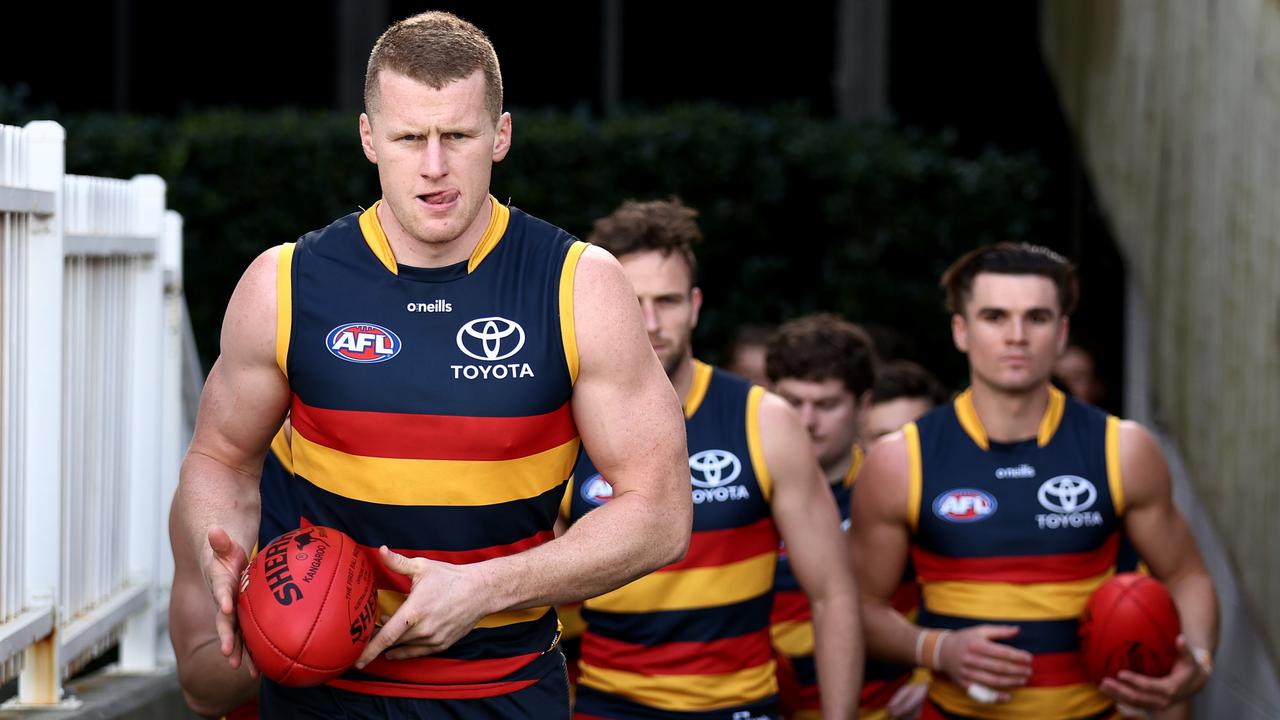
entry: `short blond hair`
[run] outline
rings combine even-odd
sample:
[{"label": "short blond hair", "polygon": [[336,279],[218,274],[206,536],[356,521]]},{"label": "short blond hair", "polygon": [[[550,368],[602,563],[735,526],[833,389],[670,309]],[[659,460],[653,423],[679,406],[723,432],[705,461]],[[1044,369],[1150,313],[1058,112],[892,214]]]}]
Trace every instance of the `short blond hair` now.
[{"label": "short blond hair", "polygon": [[495,122],[502,113],[503,89],[501,73],[495,49],[487,36],[478,27],[448,12],[429,11],[398,21],[386,30],[374,45],[367,66],[364,90],[365,111],[371,115],[379,109],[378,79],[381,72],[387,70],[402,74],[438,90],[450,83],[469,77],[478,70],[483,71],[486,87],[486,106]]}]

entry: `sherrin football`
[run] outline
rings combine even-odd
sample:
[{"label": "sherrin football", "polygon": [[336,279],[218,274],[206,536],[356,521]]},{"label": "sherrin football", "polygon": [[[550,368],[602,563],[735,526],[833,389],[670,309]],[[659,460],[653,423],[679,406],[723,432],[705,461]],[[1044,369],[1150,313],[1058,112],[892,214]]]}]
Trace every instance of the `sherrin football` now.
[{"label": "sherrin football", "polygon": [[1096,684],[1124,669],[1149,676],[1161,677],[1169,673],[1177,658],[1176,639],[1180,632],[1179,616],[1170,594],[1163,584],[1151,577],[1137,573],[1121,573],[1106,581],[1095,590],[1086,605],[1079,624],[1080,650],[1087,677]]},{"label": "sherrin football", "polygon": [[355,662],[372,636],[376,614],[376,594],[372,569],[361,548],[346,534],[333,528],[313,526],[287,532],[272,541],[251,560],[242,575],[237,603],[238,620],[243,640],[255,666],[264,676],[285,686],[300,687],[319,685],[342,674]]}]

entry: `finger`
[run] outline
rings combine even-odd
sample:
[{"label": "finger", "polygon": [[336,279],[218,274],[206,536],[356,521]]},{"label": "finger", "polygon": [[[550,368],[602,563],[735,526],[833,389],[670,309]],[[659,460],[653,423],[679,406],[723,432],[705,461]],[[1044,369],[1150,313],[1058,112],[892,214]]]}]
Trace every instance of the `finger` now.
[{"label": "finger", "polygon": [[413,623],[403,612],[403,605],[400,610],[387,621],[375,634],[357,660],[355,664],[356,669],[363,669],[367,664],[394,645],[398,643],[403,635],[413,627]]},{"label": "finger", "polygon": [[979,641],[969,647],[975,658],[984,658],[1022,667],[1029,674],[1033,657],[1030,652],[999,643],[988,641]]},{"label": "finger", "polygon": [[1024,662],[1019,659],[1008,659],[974,654],[968,666],[997,675],[1024,680],[1031,675],[1031,667],[1029,662]]},{"label": "finger", "polygon": [[989,640],[1002,639],[1008,639],[1017,636],[1020,630],[1019,626],[1009,625],[981,625],[976,628],[982,637]]},{"label": "finger", "polygon": [[1148,693],[1172,695],[1178,684],[1169,682],[1169,678],[1157,678],[1122,669],[1117,675],[1118,679],[1140,691]]},{"label": "finger", "polygon": [[215,526],[209,529],[207,537],[210,546],[213,550],[216,556],[220,558],[228,558],[233,554],[235,544],[231,539],[228,533],[220,527]]},{"label": "finger", "polygon": [[426,656],[439,652],[445,648],[440,643],[423,643],[405,644],[400,644],[390,649],[385,653],[384,657],[391,660],[402,660]]},{"label": "finger", "polygon": [[1158,709],[1168,704],[1168,696],[1163,697],[1151,694],[1113,677],[1105,679],[1099,686],[1100,691],[1119,702],[1143,709]]},{"label": "finger", "polygon": [[[962,684],[969,683],[977,683],[990,689],[997,690],[1014,689],[1024,686],[1027,678],[1019,676],[1010,676],[992,673],[984,670],[975,670],[967,668],[960,679]],[[1007,693],[1001,693],[1001,702],[1008,699]]]},{"label": "finger", "polygon": [[[219,641],[220,650],[225,657],[232,658],[236,645],[236,632],[234,616],[229,613],[218,611],[215,615],[215,628]],[[233,661],[234,668],[237,661]]]},{"label": "finger", "polygon": [[252,656],[248,653],[246,647],[243,660],[248,669],[251,678],[256,679],[260,678],[260,673],[256,667],[252,659]]}]

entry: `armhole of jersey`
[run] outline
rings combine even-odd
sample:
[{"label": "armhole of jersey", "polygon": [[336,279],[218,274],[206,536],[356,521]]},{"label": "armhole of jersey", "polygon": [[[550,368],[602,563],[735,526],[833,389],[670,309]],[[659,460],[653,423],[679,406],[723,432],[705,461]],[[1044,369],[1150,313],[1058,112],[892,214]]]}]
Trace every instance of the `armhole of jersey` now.
[{"label": "armhole of jersey", "polygon": [[907,516],[910,529],[913,534],[918,531],[922,492],[922,462],[918,427],[914,421],[904,426],[903,431],[908,453],[908,475]]},{"label": "armhole of jersey", "polygon": [[1125,504],[1120,457],[1119,436],[1120,422],[1118,417],[1109,415],[1106,422],[1105,449],[1108,483],[1111,494],[1113,507],[1117,518],[1123,517],[1125,509]]},{"label": "armhole of jersey", "polygon": [[567,525],[571,518],[571,508],[572,496],[575,486],[575,479],[574,475],[570,475],[563,494],[559,509],[560,515]]},{"label": "armhole of jersey", "polygon": [[579,260],[582,254],[589,245],[585,242],[575,241],[570,248],[563,264],[559,286],[559,309],[562,344],[571,384],[576,383],[579,371],[579,359],[574,318],[574,281]]},{"label": "armhole of jersey", "polygon": [[295,474],[293,466],[291,447],[283,426],[273,438],[270,448],[271,451],[284,469],[291,475]]},{"label": "armhole of jersey", "polygon": [[749,391],[747,401],[747,413],[746,424],[748,448],[751,462],[757,479],[757,483],[766,502],[771,502],[772,483],[763,450],[760,431],[760,410],[765,391],[761,386],[752,386]]},{"label": "armhole of jersey", "polygon": [[292,308],[292,271],[293,257],[296,244],[291,242],[282,244],[277,260],[277,317],[276,340],[276,363],[283,374],[288,378],[288,355],[291,336]]}]

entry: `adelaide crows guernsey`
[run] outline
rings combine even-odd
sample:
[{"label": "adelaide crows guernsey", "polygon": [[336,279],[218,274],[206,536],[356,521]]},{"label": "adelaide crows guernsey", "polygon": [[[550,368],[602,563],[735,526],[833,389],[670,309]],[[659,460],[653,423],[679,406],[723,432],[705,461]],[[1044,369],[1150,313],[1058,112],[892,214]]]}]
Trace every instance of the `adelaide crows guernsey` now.
[{"label": "adelaide crows guernsey", "polygon": [[1109,713],[1112,702],[1087,681],[1078,653],[1077,620],[1092,591],[1114,573],[1124,504],[1119,461],[1119,420],[1051,389],[1048,405],[1036,438],[1010,443],[990,442],[973,406],[971,390],[903,429],[909,456],[909,518],[913,531],[912,557],[924,595],[918,621],[922,627],[957,629],[984,623],[1019,625],[1020,632],[1006,643],[1032,653],[1032,673],[1026,686],[1012,691],[1010,702],[980,705],[946,675],[935,675],[929,691],[929,700],[942,715],[985,718],[1094,718]]},{"label": "adelaide crows guernsey", "polygon": [[[387,570],[375,554],[380,544],[407,556],[463,564],[514,554],[551,540],[557,508],[580,446],[569,403],[578,363],[573,330],[572,286],[576,264],[585,246],[563,231],[492,199],[489,225],[468,261],[438,269],[397,265],[374,208],[341,219],[282,248],[279,263],[278,361],[291,386],[292,456],[300,523],[338,527],[364,546],[377,575],[381,613],[393,613],[409,590],[409,578]],[[529,686],[560,665],[555,611],[542,607],[489,615],[451,648],[428,657],[393,661],[382,658],[329,684],[362,693],[423,698],[477,698],[509,693]]]},{"label": "adelaide crows guernsey", "polygon": [[[772,715],[776,694],[775,666],[770,645],[769,624],[778,538],[770,507],[771,484],[759,440],[759,409],[765,390],[695,360],[694,379],[684,405],[694,510],[692,536],[686,557],[614,591],[583,602],[582,616],[585,622],[575,716],[581,718],[754,718]],[[610,499],[612,491],[583,452],[578,462],[570,490],[565,496],[564,514],[573,522]]]}]

